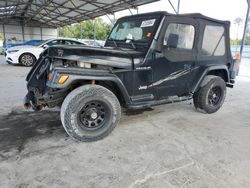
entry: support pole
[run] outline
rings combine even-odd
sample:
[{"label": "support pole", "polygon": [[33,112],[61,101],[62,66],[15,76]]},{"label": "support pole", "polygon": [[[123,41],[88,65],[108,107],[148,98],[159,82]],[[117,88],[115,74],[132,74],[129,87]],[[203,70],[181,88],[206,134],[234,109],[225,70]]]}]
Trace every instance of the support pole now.
[{"label": "support pole", "polygon": [[240,52],[240,57],[242,57],[243,49],[246,36],[247,27],[248,23],[249,14],[250,4],[250,0],[247,0],[248,7],[247,10],[245,23],[244,27],[243,36],[241,41]]},{"label": "support pole", "polygon": [[93,24],[94,28],[94,45],[96,45],[96,20],[94,18],[94,26]]},{"label": "support pole", "polygon": [[130,8],[128,8],[129,11],[132,16],[133,14]]},{"label": "support pole", "polygon": [[40,35],[41,39],[42,40],[43,40],[43,36],[42,38],[43,34],[42,31],[42,27],[40,27],[40,33],[41,37]]},{"label": "support pole", "polygon": [[82,22],[80,22],[80,37],[82,40],[83,36],[83,31]]},{"label": "support pole", "polygon": [[114,26],[115,22],[114,24],[115,18],[115,14],[113,14],[113,20],[109,17],[110,16],[106,14],[106,16],[110,21],[112,26]]},{"label": "support pole", "polygon": [[180,4],[180,0],[178,0],[177,4],[177,8],[176,9],[171,0],[168,0],[169,3],[176,14],[179,14]]},{"label": "support pole", "polygon": [[172,0],[168,0],[169,3],[176,14],[178,14],[177,11],[171,1]]},{"label": "support pole", "polygon": [[177,14],[179,14],[180,6],[180,0],[178,0],[177,9]]},{"label": "support pole", "polygon": [[6,38],[5,25],[3,23],[2,27],[3,25],[3,45],[5,48],[7,44],[6,43]]},{"label": "support pole", "polygon": [[23,43],[25,40],[24,29],[24,25],[22,23],[22,33]]}]

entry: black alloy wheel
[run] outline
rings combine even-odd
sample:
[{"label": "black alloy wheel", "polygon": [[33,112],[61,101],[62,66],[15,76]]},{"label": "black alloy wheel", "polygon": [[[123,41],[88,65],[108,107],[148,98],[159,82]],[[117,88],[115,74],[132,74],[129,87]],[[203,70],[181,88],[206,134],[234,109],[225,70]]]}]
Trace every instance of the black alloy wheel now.
[{"label": "black alloy wheel", "polygon": [[106,104],[101,101],[94,100],[96,101],[91,101],[85,104],[83,108],[80,111],[78,115],[79,119],[79,124],[81,127],[82,128],[88,130],[95,130],[102,127],[110,117],[111,114],[109,109]]}]

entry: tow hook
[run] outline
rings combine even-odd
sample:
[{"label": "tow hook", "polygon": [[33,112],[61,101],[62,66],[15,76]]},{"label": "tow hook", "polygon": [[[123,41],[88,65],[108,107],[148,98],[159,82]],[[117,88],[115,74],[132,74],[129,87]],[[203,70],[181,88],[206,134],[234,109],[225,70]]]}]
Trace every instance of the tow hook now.
[{"label": "tow hook", "polygon": [[32,109],[35,111],[41,111],[43,109],[43,105],[36,105],[38,106],[32,105]]},{"label": "tow hook", "polygon": [[26,110],[31,108],[32,106],[29,98],[29,94],[27,94],[24,98],[24,102],[23,103],[24,107]]},{"label": "tow hook", "polygon": [[30,109],[32,105],[30,104],[32,103],[24,103],[24,107],[26,110]]},{"label": "tow hook", "polygon": [[32,95],[31,93],[27,93],[25,97],[24,96],[24,100],[23,104],[25,109],[27,109],[27,110],[31,108],[35,111],[41,111],[43,109],[44,105],[38,104],[40,105],[36,105],[35,103],[35,105],[31,102],[32,100]]}]

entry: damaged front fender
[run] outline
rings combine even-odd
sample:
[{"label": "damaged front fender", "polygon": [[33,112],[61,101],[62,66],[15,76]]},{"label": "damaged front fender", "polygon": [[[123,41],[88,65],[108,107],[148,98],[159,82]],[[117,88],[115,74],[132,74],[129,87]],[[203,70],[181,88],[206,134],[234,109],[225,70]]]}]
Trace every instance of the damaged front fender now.
[{"label": "damaged front fender", "polygon": [[[119,89],[127,105],[131,103],[131,101],[130,97],[126,88],[120,79],[114,74],[110,73],[110,71],[104,70],[96,70],[88,69],[79,71],[79,69],[71,68],[67,68],[67,71],[63,68],[56,68],[53,74],[55,74],[54,75],[52,80],[47,82],[47,87],[57,89],[63,89],[68,88],[74,84],[75,83],[83,81],[93,81],[91,80],[106,82],[104,81],[109,81],[114,83]],[[58,83],[58,79],[59,79],[61,75],[67,75],[69,76],[66,82],[62,84]]]}]

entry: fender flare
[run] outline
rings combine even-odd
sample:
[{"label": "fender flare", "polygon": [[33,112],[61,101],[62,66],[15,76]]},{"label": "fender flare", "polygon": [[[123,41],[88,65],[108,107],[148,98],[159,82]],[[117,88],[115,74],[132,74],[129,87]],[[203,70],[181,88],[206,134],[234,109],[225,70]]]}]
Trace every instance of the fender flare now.
[{"label": "fender flare", "polygon": [[215,70],[221,70],[226,71],[226,78],[228,83],[230,80],[230,78],[228,68],[226,65],[215,65],[217,66],[212,66],[208,67],[203,71],[202,76],[201,76],[196,84],[191,91],[191,93],[192,93],[196,92],[202,83],[205,78],[205,77],[208,73],[209,72]]},{"label": "fender flare", "polygon": [[76,81],[87,80],[106,81],[110,81],[117,85],[124,99],[126,104],[131,104],[131,100],[126,88],[120,79],[116,76],[112,74],[105,74],[101,76],[100,75],[96,76],[92,75],[87,75],[69,74],[68,80],[63,84],[59,84],[58,85],[57,80],[61,74],[63,74],[64,73],[57,72],[56,75],[52,81],[52,82],[47,83],[47,86],[50,87],[55,88],[62,89],[70,87],[71,84]]}]

